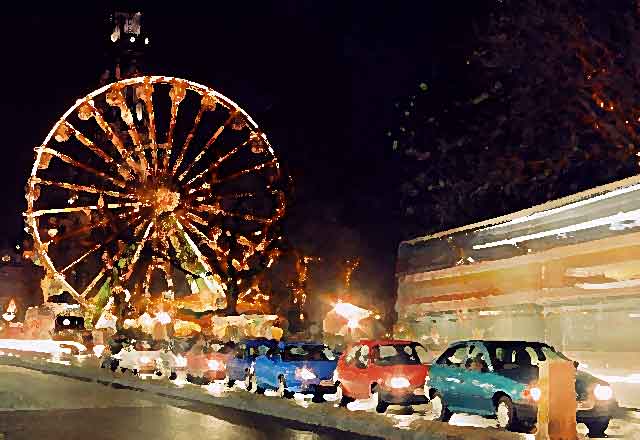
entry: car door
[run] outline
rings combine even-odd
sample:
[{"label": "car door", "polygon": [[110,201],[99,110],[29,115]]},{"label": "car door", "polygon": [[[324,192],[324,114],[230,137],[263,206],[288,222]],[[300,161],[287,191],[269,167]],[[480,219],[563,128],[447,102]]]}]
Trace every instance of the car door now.
[{"label": "car door", "polygon": [[354,384],[354,380],[356,379],[355,358],[361,347],[358,343],[347,348],[341,357],[338,363],[338,381],[342,384],[343,392],[350,397],[352,396]]},{"label": "car door", "polygon": [[354,362],[354,376],[352,382],[352,387],[353,397],[357,399],[361,399],[370,397],[372,379],[370,373],[371,360],[370,359],[370,347],[367,345],[362,345],[356,354]]},{"label": "car door", "polygon": [[476,342],[469,344],[467,357],[460,375],[460,404],[467,412],[484,415],[490,415],[494,413],[493,403],[492,399],[495,388],[495,377],[491,367],[489,354],[484,344]]},{"label": "car door", "polygon": [[230,358],[227,364],[227,373],[231,379],[236,380],[244,380],[245,376],[245,368],[248,368],[247,362],[245,358],[247,355],[247,349],[246,344],[242,343],[235,348],[234,354]]},{"label": "car door", "polygon": [[463,400],[464,398],[462,386],[464,379],[462,376],[464,364],[467,358],[468,351],[468,347],[466,343],[454,344],[446,350],[431,367],[429,383],[429,387],[440,392],[447,405],[452,409],[463,407]]}]

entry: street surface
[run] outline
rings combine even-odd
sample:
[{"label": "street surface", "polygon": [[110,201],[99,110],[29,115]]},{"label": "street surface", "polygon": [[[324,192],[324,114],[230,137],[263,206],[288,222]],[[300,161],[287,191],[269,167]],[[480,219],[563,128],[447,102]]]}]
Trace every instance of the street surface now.
[{"label": "street surface", "polygon": [[0,366],[0,440],[39,439],[91,440],[136,439],[172,440],[213,439],[289,439],[320,440],[356,438],[364,438],[337,431],[317,433],[309,431],[307,427],[289,426],[284,422],[259,415],[183,402],[136,391],[120,389],[9,366]]}]

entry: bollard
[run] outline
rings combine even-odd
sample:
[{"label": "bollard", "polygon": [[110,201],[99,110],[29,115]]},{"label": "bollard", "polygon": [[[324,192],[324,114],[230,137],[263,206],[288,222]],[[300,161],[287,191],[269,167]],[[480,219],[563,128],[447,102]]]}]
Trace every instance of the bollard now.
[{"label": "bollard", "polygon": [[572,363],[562,360],[550,360],[539,364],[539,379],[538,386],[542,392],[538,405],[538,428],[536,434],[536,439],[543,440],[577,440],[576,423],[576,412],[577,408],[575,388],[575,368]]}]

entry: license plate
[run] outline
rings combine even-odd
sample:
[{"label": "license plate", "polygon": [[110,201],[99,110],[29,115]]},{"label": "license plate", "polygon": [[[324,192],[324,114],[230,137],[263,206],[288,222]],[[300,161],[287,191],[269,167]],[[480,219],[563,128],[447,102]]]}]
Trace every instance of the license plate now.
[{"label": "license plate", "polygon": [[322,380],[321,382],[320,380],[320,385],[323,386],[334,386],[334,382],[331,380]]}]

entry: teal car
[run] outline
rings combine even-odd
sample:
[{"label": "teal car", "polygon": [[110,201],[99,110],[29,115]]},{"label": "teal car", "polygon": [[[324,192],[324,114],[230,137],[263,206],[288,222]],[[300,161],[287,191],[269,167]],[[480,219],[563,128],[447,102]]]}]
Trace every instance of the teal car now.
[{"label": "teal car", "polygon": [[[456,342],[450,345],[431,367],[429,374],[428,385],[432,408],[439,420],[448,422],[454,412],[468,413],[497,419],[499,428],[529,431],[537,422],[537,403],[541,396],[541,390],[536,387],[539,373],[538,364],[548,359],[569,359],[549,345],[538,342],[508,341],[486,341],[472,340]],[[585,372],[577,371],[575,384],[577,405],[576,421],[587,424],[590,436],[602,435],[607,428],[610,420],[617,413],[618,406],[609,384]]]}]

